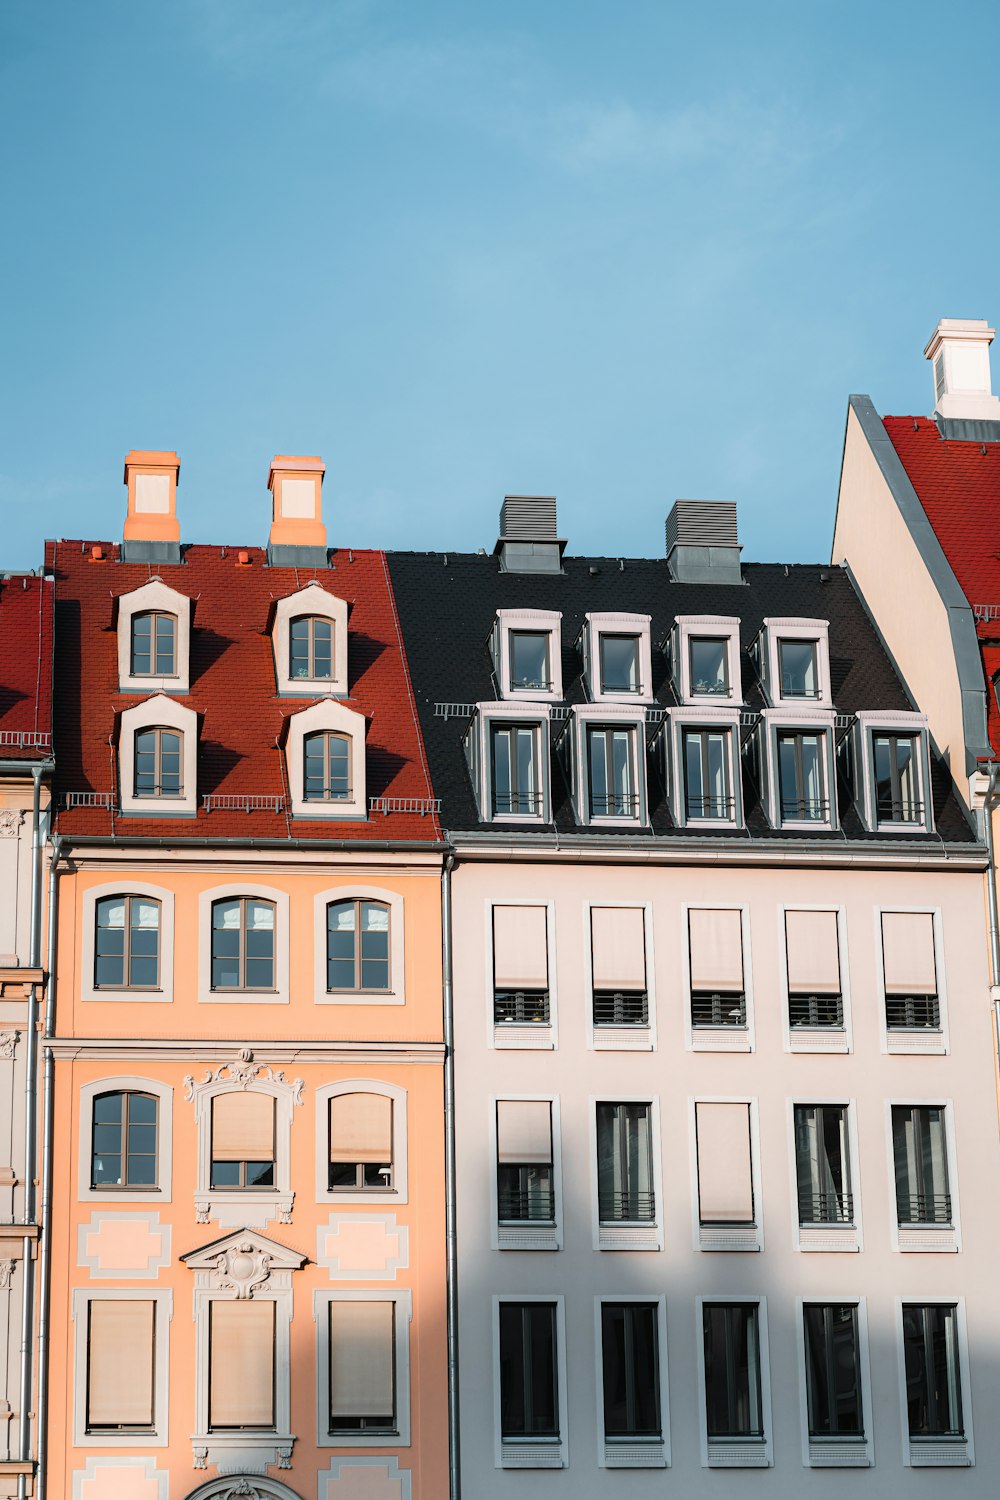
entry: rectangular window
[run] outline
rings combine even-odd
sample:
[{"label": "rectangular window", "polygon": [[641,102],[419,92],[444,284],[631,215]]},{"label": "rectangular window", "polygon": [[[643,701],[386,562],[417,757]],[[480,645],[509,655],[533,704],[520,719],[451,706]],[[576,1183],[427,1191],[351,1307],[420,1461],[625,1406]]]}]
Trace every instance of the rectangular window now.
[{"label": "rectangular window", "polygon": [[153,1300],[125,1299],[94,1299],[88,1305],[87,1382],[87,1406],[86,1429],[90,1434],[154,1431],[155,1307]]},{"label": "rectangular window", "polygon": [[502,1302],[499,1309],[501,1431],[502,1439],[555,1438],[559,1436],[559,1407],[556,1328],[557,1307],[555,1303],[535,1302],[528,1303]]},{"label": "rectangular window", "polygon": [[695,1105],[699,1211],[699,1221],[703,1226],[748,1225],[755,1223],[750,1124],[750,1104],[743,1103],[700,1102]]},{"label": "rectangular window", "polygon": [[840,965],[838,916],[836,912],[793,911],[785,913],[789,1017],[790,1027],[818,1027],[843,1028],[844,1018]]},{"label": "rectangular window", "polygon": [[272,1300],[213,1300],[210,1304],[209,1341],[209,1430],[273,1430],[275,1423],[275,1304]]},{"label": "rectangular window", "polygon": [[500,1100],[497,1104],[497,1168],[498,1218],[502,1221],[553,1221],[555,1216],[551,1110],[550,1101]]},{"label": "rectangular window", "polygon": [[738,910],[712,910],[692,908],[689,912],[689,940],[691,975],[691,1018],[693,1027],[745,1027],[747,1023],[743,958],[742,913]]},{"label": "rectangular window", "polygon": [[690,692],[692,696],[730,697],[729,666],[729,640],[724,638],[702,638],[692,637],[689,642]]},{"label": "rectangular window", "polygon": [[707,1429],[709,1439],[741,1438],[760,1439],[764,1436],[763,1428],[759,1328],[759,1306],[755,1303],[704,1303],[703,1308],[703,1326]]},{"label": "rectangular window", "polygon": [[877,734],[873,738],[877,822],[917,823],[923,821],[923,805],[918,798],[919,783],[917,766],[918,742],[917,737]]},{"label": "rectangular window", "polygon": [[597,1108],[597,1146],[599,1217],[602,1223],[655,1221],[651,1106],[647,1103],[598,1103]]},{"label": "rectangular window", "polygon": [[952,1224],[952,1204],[949,1180],[945,1110],[937,1106],[904,1106],[892,1106],[892,1128],[896,1194],[897,1220],[900,1226],[936,1224],[946,1226]]},{"label": "rectangular window", "polygon": [[853,1223],[854,1214],[849,1155],[847,1107],[842,1105],[804,1105],[794,1106],[794,1125],[799,1221],[801,1225]]},{"label": "rectangular window", "polygon": [[397,1431],[395,1328],[395,1304],[391,1299],[368,1300],[332,1300],[329,1305],[330,1397],[329,1433],[366,1431],[392,1433]]},{"label": "rectangular window", "polygon": [[615,635],[602,633],[599,638],[600,644],[600,681],[602,693],[635,694],[640,693],[639,654],[639,637],[632,635]]},{"label": "rectangular window", "polygon": [[810,1438],[864,1437],[864,1426],[857,1304],[807,1304],[803,1309],[807,1403]]},{"label": "rectangular window", "polygon": [[937,982],[933,915],[929,913],[883,912],[881,917],[887,1030],[940,1029],[940,1008]]},{"label": "rectangular window", "polygon": [[330,1164],[328,1184],[330,1190],[362,1191],[368,1189],[385,1192],[392,1188],[392,1154],[393,1108],[391,1097],[358,1092],[335,1095],[330,1101]]},{"label": "rectangular window", "polygon": [[592,907],[591,912],[591,930],[593,977],[593,1021],[596,1026],[647,1026],[649,1022],[645,950],[644,913],[641,908]]},{"label": "rectangular window", "polygon": [[270,1095],[243,1091],[218,1095],[211,1101],[211,1188],[241,1188],[272,1187],[274,1183],[275,1148],[275,1099]]},{"label": "rectangular window", "polygon": [[540,774],[538,747],[538,729],[536,725],[495,725],[491,728],[493,817],[535,815],[541,811]]},{"label": "rectangular window", "polygon": [[593,728],[587,728],[587,756],[589,775],[589,808],[591,817],[634,817],[638,810],[635,768],[635,729]]},{"label": "rectangular window", "polygon": [[656,1304],[604,1302],[601,1308],[604,1428],[606,1439],[659,1439],[662,1435],[658,1335],[658,1310]]},{"label": "rectangular window", "polygon": [[902,1310],[907,1409],[910,1438],[963,1438],[964,1434],[957,1307],[951,1304],[904,1304]]},{"label": "rectangular window", "polygon": [[819,694],[817,655],[817,645],[815,641],[791,640],[779,640],[778,648],[782,698],[817,698]]},{"label": "rectangular window", "polygon": [[509,635],[510,647],[510,685],[512,690],[530,690],[549,691],[552,686],[549,660],[550,632],[511,631]]},{"label": "rectangular window", "polygon": [[493,911],[494,996],[495,1024],[548,1024],[550,1019],[547,943],[547,909],[543,906],[494,906]]},{"label": "rectangular window", "polygon": [[735,806],[730,777],[730,752],[731,734],[729,730],[686,729],[682,732],[685,814],[688,821],[707,819],[732,821]]},{"label": "rectangular window", "polygon": [[826,782],[824,764],[825,735],[793,731],[779,733],[777,737],[779,805],[782,821],[824,822],[828,819],[829,805],[825,790]]}]

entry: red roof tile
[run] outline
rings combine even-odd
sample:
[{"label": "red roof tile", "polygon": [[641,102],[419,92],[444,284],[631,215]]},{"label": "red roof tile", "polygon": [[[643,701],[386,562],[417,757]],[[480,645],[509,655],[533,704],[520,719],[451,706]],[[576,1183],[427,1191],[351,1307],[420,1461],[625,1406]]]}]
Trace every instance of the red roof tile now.
[{"label": "red roof tile", "polygon": [[49,756],[51,740],[52,639],[53,588],[51,580],[31,575],[13,575],[0,582],[0,759],[37,760]]}]

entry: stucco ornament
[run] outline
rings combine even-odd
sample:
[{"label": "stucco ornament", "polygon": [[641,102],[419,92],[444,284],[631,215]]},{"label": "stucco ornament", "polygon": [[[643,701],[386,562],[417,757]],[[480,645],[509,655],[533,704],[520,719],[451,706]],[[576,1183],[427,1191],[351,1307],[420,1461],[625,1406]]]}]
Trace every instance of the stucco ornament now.
[{"label": "stucco ornament", "polygon": [[245,1047],[239,1051],[239,1061],[225,1062],[214,1068],[206,1069],[199,1083],[195,1082],[193,1075],[186,1075],[184,1081],[185,1097],[189,1102],[204,1088],[220,1084],[229,1084],[246,1090],[259,1082],[278,1085],[290,1091],[294,1104],[301,1104],[305,1081],[299,1077],[289,1084],[283,1070],[274,1070],[269,1064],[259,1064],[254,1061],[251,1049]]},{"label": "stucco ornament", "polygon": [[0,813],[0,838],[8,838],[17,837],[24,813],[16,809],[2,809]]},{"label": "stucco ornament", "polygon": [[0,1059],[9,1060],[13,1060],[19,1035],[17,1031],[0,1031]]},{"label": "stucco ornament", "polygon": [[15,1266],[15,1260],[8,1258],[0,1259],[0,1290],[9,1290]]},{"label": "stucco ornament", "polygon": [[251,1240],[247,1239],[231,1245],[216,1258],[214,1284],[219,1290],[235,1290],[237,1300],[250,1300],[257,1288],[266,1284],[270,1275],[271,1255]]}]

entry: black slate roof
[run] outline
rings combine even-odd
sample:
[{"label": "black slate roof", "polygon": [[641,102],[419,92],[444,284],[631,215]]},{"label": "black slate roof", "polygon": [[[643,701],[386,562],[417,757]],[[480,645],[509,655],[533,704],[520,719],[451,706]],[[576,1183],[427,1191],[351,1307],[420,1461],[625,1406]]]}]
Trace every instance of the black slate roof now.
[{"label": "black slate roof", "polygon": [[[668,707],[675,703],[663,646],[677,615],[712,614],[740,617],[743,692],[749,709],[766,707],[749,650],[766,616],[828,619],[833,703],[840,715],[863,710],[908,711],[912,706],[845,570],[817,565],[743,564],[744,585],[684,584],[671,581],[665,560],[565,556],[562,574],[504,574],[495,555],[395,552],[387,557],[435,794],[442,799],[442,824],[453,832],[494,830],[525,836],[525,824],[480,821],[463,747],[468,718],[436,715],[435,704],[490,701],[499,697],[488,642],[497,609],[525,608],[561,611],[564,702],[586,702],[578,641],[588,612],[625,612],[651,615],[653,691],[658,704]],[[841,828],[834,832],[772,830],[746,767],[742,773],[746,830],[678,830],[672,820],[656,756],[647,761],[651,834],[678,838],[747,841],[748,837],[781,840],[887,842],[886,833],[869,834],[853,805],[851,788],[840,778],[837,791]],[[932,789],[936,835],[947,843],[974,844],[977,839],[954,792],[946,765],[932,757]],[[558,755],[552,758],[552,833],[580,834]],[[636,839],[635,828],[602,829],[602,836]],[[903,833],[894,836],[902,846],[920,837]]]}]

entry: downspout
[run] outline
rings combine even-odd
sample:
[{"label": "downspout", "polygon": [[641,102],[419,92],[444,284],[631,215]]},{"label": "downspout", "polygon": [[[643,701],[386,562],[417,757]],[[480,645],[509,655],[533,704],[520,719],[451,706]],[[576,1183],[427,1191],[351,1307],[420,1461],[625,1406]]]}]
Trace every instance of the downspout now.
[{"label": "downspout", "polygon": [[448,853],[442,869],[442,980],[444,1047],[445,1210],[448,1416],[449,1487],[451,1500],[460,1500],[461,1491],[459,1416],[459,1389],[456,1194],[453,967],[452,962],[452,901],[451,878],[456,859]]},{"label": "downspout", "polygon": [[[50,1048],[45,1048],[44,1060],[42,1119],[42,1180],[39,1246],[39,1304],[38,1327],[37,1466],[35,1500],[44,1500],[47,1485],[48,1361],[49,1321],[51,1295],[51,1210],[53,1169],[52,1154],[54,1087],[54,1059]],[[62,837],[58,834],[53,838],[49,875],[48,916],[48,979],[43,1037],[47,1041],[54,1035],[56,994],[57,868],[61,853]]]},{"label": "downspout", "polygon": [[1000,1061],[1000,974],[1000,919],[996,883],[995,848],[992,823],[993,806],[997,797],[1000,772],[1000,762],[992,762],[989,767],[989,780],[983,807],[984,837],[987,853],[987,868],[986,872],[991,985],[993,990],[994,1024],[998,1055]]},{"label": "downspout", "polygon": [[[36,984],[32,982],[29,988],[26,1030],[25,1094],[24,1202],[22,1220],[25,1227],[34,1227],[36,1218],[37,1130],[38,1001]],[[35,1249],[31,1236],[27,1234],[22,1239],[22,1297],[19,1366],[18,1425],[18,1455],[20,1463],[30,1463],[32,1455],[31,1408]],[[33,766],[29,949],[29,966],[33,971],[39,969],[41,954],[41,883],[42,879],[40,813],[41,766]],[[27,1496],[27,1473],[18,1474],[17,1496],[22,1500]]]}]

